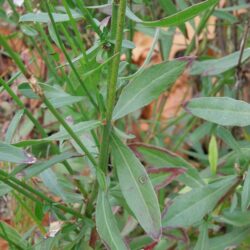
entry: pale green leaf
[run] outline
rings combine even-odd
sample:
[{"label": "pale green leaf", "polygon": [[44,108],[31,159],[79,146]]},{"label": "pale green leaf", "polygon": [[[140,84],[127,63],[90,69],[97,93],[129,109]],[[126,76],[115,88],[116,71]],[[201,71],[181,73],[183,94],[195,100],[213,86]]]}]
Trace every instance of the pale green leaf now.
[{"label": "pale green leaf", "polygon": [[123,195],[128,205],[136,217],[143,229],[154,239],[158,239],[161,235],[161,217],[160,210],[157,197],[152,184],[148,175],[144,167],[129,148],[124,144],[120,140],[117,136],[113,134],[111,138],[112,138],[112,155],[114,162],[115,167],[117,171],[119,182]]},{"label": "pale green leaf", "polygon": [[67,152],[63,152],[63,153],[54,156],[49,159],[45,160],[41,162],[38,162],[27,168],[26,167],[25,174],[25,179],[28,179],[34,176],[36,176],[42,172],[58,163],[59,163],[74,156],[76,156],[76,153]]},{"label": "pale green leaf", "polygon": [[188,111],[195,116],[199,117],[203,119],[220,125],[227,126],[238,126],[242,127],[250,125],[250,104],[243,101],[237,100],[227,97],[202,97],[198,98],[195,98],[189,101],[186,107],[187,111]]},{"label": "pale green leaf", "polygon": [[23,150],[16,147],[3,142],[0,142],[0,161],[16,163],[23,163],[32,164],[36,162],[36,158],[31,155]]},{"label": "pale green leaf", "polygon": [[[197,61],[193,63],[191,71],[191,75],[198,75],[211,76],[218,75],[227,71],[228,70],[232,69],[233,67],[237,66],[239,60],[240,52],[238,51],[231,54],[221,58],[201,61]],[[243,53],[242,59],[241,61],[243,62],[250,57],[250,48],[246,48]]]},{"label": "pale green leaf", "polygon": [[[46,23],[50,23],[51,21],[48,13],[40,12],[38,13],[29,13],[22,16],[20,18],[19,22],[31,22]],[[70,20],[68,15],[66,14],[56,13],[52,13],[53,18],[55,22],[65,22]],[[82,15],[75,12],[73,13],[72,14],[74,19],[78,20],[82,18]]]}]

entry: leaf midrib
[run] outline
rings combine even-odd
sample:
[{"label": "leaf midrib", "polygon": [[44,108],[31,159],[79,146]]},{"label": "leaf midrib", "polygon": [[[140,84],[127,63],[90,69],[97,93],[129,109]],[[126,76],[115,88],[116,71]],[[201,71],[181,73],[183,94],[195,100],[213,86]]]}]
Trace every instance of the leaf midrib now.
[{"label": "leaf midrib", "polygon": [[[141,89],[137,94],[132,97],[123,107],[119,109],[119,113],[118,111],[114,116],[113,119],[117,119],[117,116],[119,119],[120,115],[120,114],[124,113],[122,112],[125,108],[126,111],[127,106],[129,106],[134,100],[136,98],[143,92],[145,91],[150,87],[152,87],[153,83],[159,80],[160,79],[165,77],[166,75],[171,74],[178,68],[178,69],[181,68],[182,64],[180,65],[175,68],[168,70],[170,71],[168,71],[156,79],[153,80],[150,84],[146,85],[146,87]],[[119,100],[118,103],[119,105]]]},{"label": "leaf midrib", "polygon": [[173,219],[177,220],[175,219],[178,218],[184,214],[195,206],[197,206],[197,204],[201,203],[205,200],[210,198],[212,194],[213,196],[214,194],[215,193],[224,189],[226,185],[218,189],[215,188],[214,191],[207,196],[206,196],[203,198],[199,200],[195,203],[194,203],[186,209],[183,210],[175,216],[170,219],[169,221],[173,220]]},{"label": "leaf midrib", "polygon": [[118,151],[120,154],[125,163],[125,166],[126,164],[128,171],[129,169],[129,174],[130,174],[132,178],[135,183],[136,188],[140,191],[138,192],[140,195],[143,203],[146,208],[147,212],[148,212],[149,216],[150,219],[152,224],[150,225],[154,225],[153,221],[151,217],[151,214],[146,204],[144,199],[143,194],[142,194],[140,189],[135,178],[134,179],[133,173],[132,173],[129,165],[127,161],[126,162],[126,158],[123,155],[121,150],[120,150],[119,146],[116,142],[115,140],[117,139],[113,139],[113,140],[117,147]]}]

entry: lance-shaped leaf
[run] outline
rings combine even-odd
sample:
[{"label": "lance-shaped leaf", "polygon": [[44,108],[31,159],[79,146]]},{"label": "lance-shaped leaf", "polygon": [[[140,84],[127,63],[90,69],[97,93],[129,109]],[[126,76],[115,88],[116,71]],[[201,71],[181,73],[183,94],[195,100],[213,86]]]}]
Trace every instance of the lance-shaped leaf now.
[{"label": "lance-shaped leaf", "polygon": [[244,227],[242,228],[237,228],[230,232],[222,236],[215,237],[209,240],[209,250],[215,250],[230,249],[230,247],[234,247],[238,245],[244,241],[245,239],[249,237],[250,229],[249,227]]},{"label": "lance-shaped leaf", "polygon": [[163,92],[167,90],[176,80],[183,71],[187,63],[183,61],[177,60],[160,63],[144,70],[143,72],[133,79],[130,82],[122,91],[114,110],[113,119],[115,120],[124,116],[146,105],[159,96]]},{"label": "lance-shaped leaf", "polygon": [[107,248],[113,250],[126,250],[128,249],[123,241],[118,228],[117,223],[113,214],[111,208],[108,198],[108,194],[104,192],[100,189],[98,195],[96,209],[96,217],[97,231]]},{"label": "lance-shaped leaf", "polygon": [[196,168],[195,168],[188,162],[176,154],[172,152],[165,149],[164,148],[164,152],[160,147],[159,150],[140,146],[138,149],[139,153],[143,155],[143,159],[147,162],[160,169],[165,167],[169,167],[174,169],[178,168],[182,168],[187,171],[185,171],[182,175],[180,175],[177,179],[186,185],[193,188],[196,187],[200,187],[204,185],[205,184],[199,174],[199,173]]},{"label": "lance-shaped leaf", "polygon": [[[195,61],[192,66],[191,73],[189,74],[193,75],[197,75],[212,76],[221,74],[237,66],[239,59],[240,53],[242,52],[238,51],[231,54],[221,58],[217,59],[213,59],[201,61]],[[241,62],[243,62],[249,58],[250,56],[250,48],[248,48],[244,50]]]},{"label": "lance-shaped leaf", "polygon": [[36,162],[36,158],[31,155],[23,150],[16,147],[3,142],[0,142],[0,161],[16,163],[20,164],[23,163],[32,164]]},{"label": "lance-shaped leaf", "polygon": [[117,172],[121,189],[124,197],[128,205],[136,217],[143,229],[154,239],[158,239],[161,235],[161,217],[160,210],[157,197],[152,184],[150,180],[144,167],[129,148],[121,142],[117,136],[113,134],[112,137],[112,155]]},{"label": "lance-shaped leaf", "polygon": [[216,221],[222,222],[227,224],[232,225],[236,227],[240,227],[249,226],[250,224],[250,212],[248,211],[235,211],[233,212],[226,212],[220,216],[216,217],[215,218]]},{"label": "lance-shaped leaf", "polygon": [[[39,12],[41,13],[29,13],[22,16],[20,18],[19,22],[31,22],[46,23],[50,23],[50,19],[49,14],[44,12]],[[59,23],[61,22],[65,22],[70,20],[68,15],[67,14],[57,13],[52,13],[52,14],[54,21]],[[73,13],[72,14],[74,19],[78,20],[82,18],[82,15],[76,12],[75,12]]]},{"label": "lance-shaped leaf", "polygon": [[218,3],[218,0],[208,0],[201,3],[195,4],[190,7],[187,8],[182,11],[176,13],[160,20],[154,21],[143,21],[141,20],[136,16],[134,14],[127,11],[127,16],[134,21],[137,22],[141,23],[146,26],[153,27],[162,27],[177,26],[184,23],[189,20],[200,14],[202,12],[213,6]]},{"label": "lance-shaped leaf", "polygon": [[[48,137],[40,139],[32,140],[34,139],[19,142],[14,144],[17,146],[20,147],[25,147],[29,146],[36,145],[47,142],[55,140],[66,140],[71,138],[71,137],[68,133],[63,127],[59,132],[55,133],[52,135]],[[101,122],[96,120],[89,120],[91,121],[86,121],[75,124],[74,123],[71,127],[74,132],[75,133],[79,136],[81,136],[83,133],[98,127],[101,125]]]},{"label": "lance-shaped leaf", "polygon": [[220,125],[227,126],[238,126],[242,127],[250,125],[250,104],[243,101],[237,100],[227,97],[202,97],[200,98],[195,98],[188,102],[186,109],[192,114],[203,119]]},{"label": "lance-shaped leaf", "polygon": [[212,211],[218,202],[230,189],[237,181],[237,177],[233,176],[229,176],[222,180],[205,186],[200,188],[196,188],[189,192],[179,196],[173,200],[173,204],[169,208],[167,212],[162,221],[164,227],[188,227],[201,220],[204,216]]}]

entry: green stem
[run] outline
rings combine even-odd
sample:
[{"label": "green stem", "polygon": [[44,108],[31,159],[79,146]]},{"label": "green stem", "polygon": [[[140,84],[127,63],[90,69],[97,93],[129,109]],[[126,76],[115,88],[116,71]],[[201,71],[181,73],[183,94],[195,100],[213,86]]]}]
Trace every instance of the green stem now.
[{"label": "green stem", "polygon": [[116,95],[116,88],[120,59],[120,57],[122,46],[123,33],[125,20],[126,4],[127,0],[122,0],[118,1],[114,1],[118,3],[118,18],[116,26],[116,33],[114,53],[115,56],[111,64],[110,75],[108,82],[107,92],[106,123],[103,130],[102,141],[100,152],[99,167],[105,171],[106,173],[108,165],[109,148],[110,140],[110,135],[112,127],[111,121],[112,119],[112,115],[114,107]]}]

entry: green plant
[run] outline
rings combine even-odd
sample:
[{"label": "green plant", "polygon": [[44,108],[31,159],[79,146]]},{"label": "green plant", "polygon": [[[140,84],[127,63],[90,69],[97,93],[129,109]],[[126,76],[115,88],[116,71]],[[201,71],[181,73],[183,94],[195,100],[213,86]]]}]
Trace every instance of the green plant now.
[{"label": "green plant", "polygon": [[[0,160],[2,164],[0,172],[0,196],[10,193],[34,225],[29,231],[19,233],[5,222],[0,222],[0,236],[8,242],[11,249],[188,249],[223,249],[236,245],[248,250],[250,225],[249,220],[249,139],[250,111],[249,104],[239,100],[240,90],[247,81],[243,64],[250,56],[248,44],[249,21],[245,24],[244,20],[236,32],[242,35],[240,48],[234,50],[229,46],[229,54],[217,59],[202,58],[205,48],[211,44],[204,39],[199,45],[194,42],[205,29],[209,16],[215,15],[226,23],[235,23],[238,19],[229,12],[247,6],[245,2],[230,6],[230,10],[216,9],[218,0],[209,0],[189,5],[184,1],[152,1],[133,1],[121,0],[88,2],[79,0],[71,1],[62,0],[60,4],[53,1],[39,1],[39,12],[33,12],[34,7],[32,1],[24,0],[25,13],[20,16],[13,1],[8,0],[13,13],[10,17],[1,12],[5,21],[16,25],[16,35],[22,35],[33,54],[30,62],[24,62],[7,41],[14,37],[0,35],[0,44],[3,49],[3,55],[13,60],[17,69],[10,77],[0,78],[0,93],[6,91],[15,103],[17,110],[8,127],[4,140],[0,142]],[[161,120],[162,106],[149,123],[149,133],[139,132],[141,142],[128,133],[129,129],[138,119],[139,110],[158,98],[161,94],[170,89],[188,67],[191,76],[200,76],[199,98],[194,98],[187,102],[179,116],[165,124]],[[195,33],[186,49],[184,57],[168,60],[172,39],[176,26],[187,37],[185,22],[193,24],[192,18],[201,15],[201,22],[195,29]],[[134,30],[141,30],[154,35],[154,40],[144,64],[138,69],[132,63],[131,50],[134,46],[132,41]],[[30,66],[39,63],[36,54],[47,66],[47,75],[35,75]],[[164,62],[152,66],[148,65],[158,42]],[[27,117],[31,124],[26,138],[16,135],[17,130],[25,127]],[[38,100],[39,108],[32,112],[26,105],[26,100]],[[168,16],[151,22],[147,12],[155,19],[164,9]],[[133,13],[134,4],[140,4],[146,10]],[[239,140],[231,127],[241,127]],[[187,56],[195,50],[202,60],[194,60],[194,56]],[[164,145],[165,137],[170,137],[171,145]],[[18,81],[18,94],[11,87]],[[172,129],[180,127],[181,133],[171,133]],[[126,54],[126,61],[121,61],[121,54]],[[163,107],[165,99],[158,101]],[[160,6],[159,14],[155,6]],[[169,27],[166,31],[160,27]],[[49,216],[49,222],[43,222]]]}]

